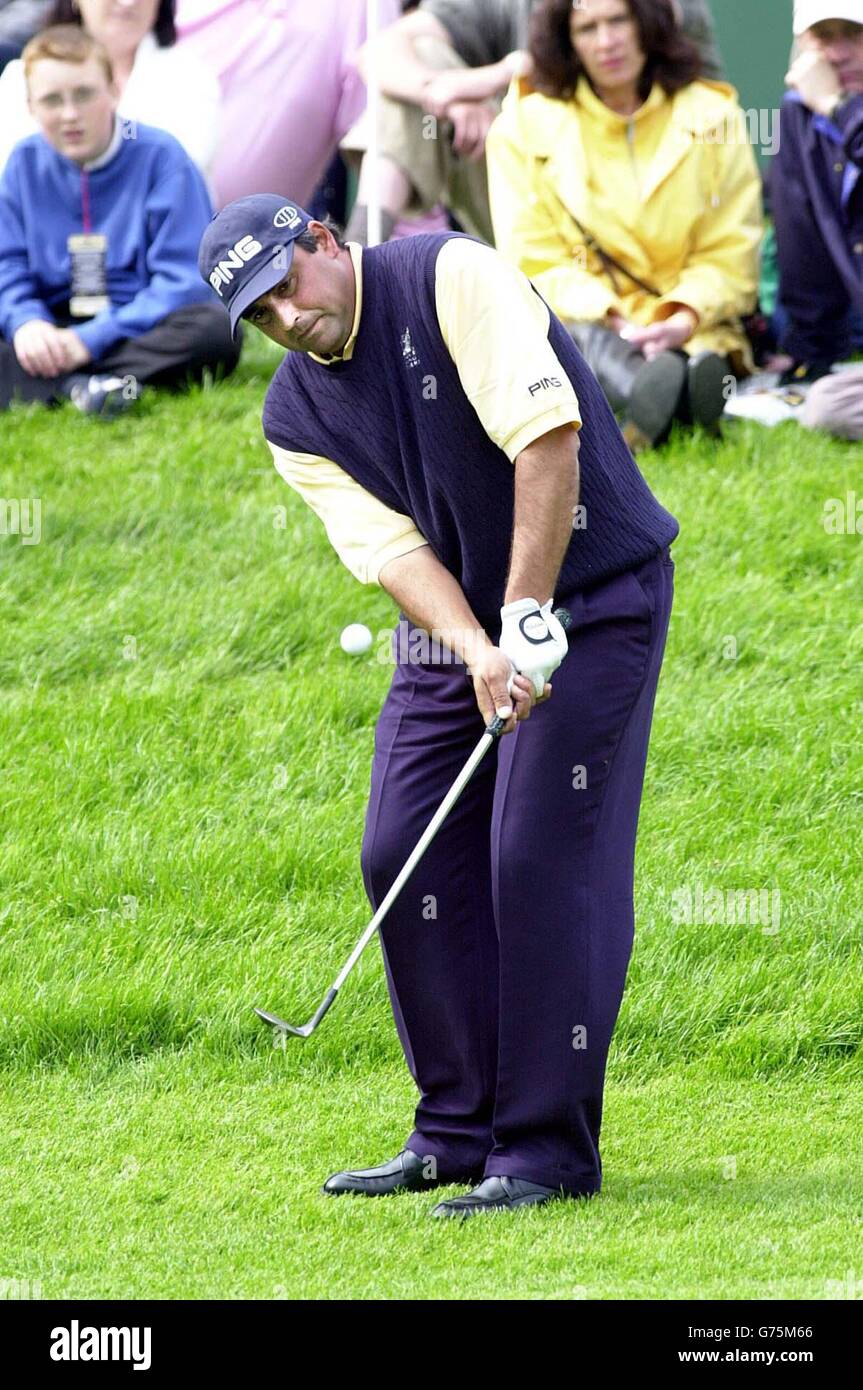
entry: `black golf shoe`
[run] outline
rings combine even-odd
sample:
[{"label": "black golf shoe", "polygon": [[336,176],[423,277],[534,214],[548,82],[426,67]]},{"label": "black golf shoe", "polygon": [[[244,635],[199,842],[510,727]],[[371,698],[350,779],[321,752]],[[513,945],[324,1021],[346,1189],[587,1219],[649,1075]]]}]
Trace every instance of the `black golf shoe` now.
[{"label": "black golf shoe", "polygon": [[492,1211],[514,1210],[522,1207],[539,1205],[567,1196],[563,1189],[544,1186],[522,1179],[505,1176],[486,1177],[471,1193],[443,1201],[433,1209],[431,1215],[437,1218],[453,1218],[464,1219],[481,1212]]},{"label": "black golf shoe", "polygon": [[461,1177],[437,1177],[437,1164],[431,1156],[423,1157],[406,1148],[394,1158],[376,1167],[338,1172],[327,1179],[321,1190],[328,1195],[342,1195],[347,1193],[368,1196],[383,1196],[402,1191],[422,1191],[461,1181],[468,1183],[477,1181],[477,1173]]},{"label": "black golf shoe", "polygon": [[628,398],[626,412],[629,437],[625,428],[624,435],[628,443],[644,441],[644,446],[654,446],[662,443],[667,437],[683,396],[687,378],[687,366],[685,357],[672,351],[666,351],[643,363],[633,378]]},{"label": "black golf shoe", "polygon": [[728,359],[714,352],[706,351],[689,358],[687,369],[687,401],[689,417],[693,423],[701,425],[709,430],[714,430],[726,407],[728,384],[734,380]]}]

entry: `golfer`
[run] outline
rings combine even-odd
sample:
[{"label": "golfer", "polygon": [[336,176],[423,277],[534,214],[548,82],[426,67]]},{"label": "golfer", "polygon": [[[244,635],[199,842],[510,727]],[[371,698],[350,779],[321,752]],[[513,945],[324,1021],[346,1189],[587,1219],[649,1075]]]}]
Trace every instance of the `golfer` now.
[{"label": "golfer", "polygon": [[[458,1217],[598,1193],[601,1185],[600,1135],[605,1067],[632,947],[634,847],[653,706],[672,602],[674,518],[656,502],[625,445],[610,408],[568,334],[524,275],[487,246],[459,234],[425,234],[364,250],[277,196],[257,195],[228,204],[211,222],[200,245],[199,268],[237,324],[243,317],[288,351],[268,389],[262,425],[280,475],[314,508],[339,556],[360,582],[383,586],[400,608],[392,682],[378,720],[361,864],[366,890],[375,911],[489,722],[498,714],[505,727],[391,908],[380,933],[397,1032],[420,1095],[413,1129],[395,1159],[330,1176],[323,1191],[374,1196],[457,1183],[474,1189],[434,1206],[435,1217]],[[560,604],[572,614],[568,635],[551,611]]]}]

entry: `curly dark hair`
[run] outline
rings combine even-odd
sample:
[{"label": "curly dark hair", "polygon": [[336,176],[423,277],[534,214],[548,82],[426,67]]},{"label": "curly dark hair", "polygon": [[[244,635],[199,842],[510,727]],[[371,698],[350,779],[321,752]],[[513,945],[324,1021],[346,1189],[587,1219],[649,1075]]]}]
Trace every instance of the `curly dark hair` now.
[{"label": "curly dark hair", "polygon": [[[176,0],[160,0],[152,30],[159,47],[168,47],[173,45],[177,38],[175,20]],[[81,15],[74,0],[57,0],[45,27],[61,24],[69,24],[82,25]]]},{"label": "curly dark hair", "polygon": [[[670,0],[625,0],[638,28],[640,45],[647,58],[640,80],[639,95],[645,99],[654,81],[669,94],[673,94],[697,78],[703,70],[699,49],[680,28]],[[570,99],[584,70],[570,39],[570,16],[572,12],[572,0],[544,0],[532,14],[529,49],[534,65],[533,88],[551,98]]]}]

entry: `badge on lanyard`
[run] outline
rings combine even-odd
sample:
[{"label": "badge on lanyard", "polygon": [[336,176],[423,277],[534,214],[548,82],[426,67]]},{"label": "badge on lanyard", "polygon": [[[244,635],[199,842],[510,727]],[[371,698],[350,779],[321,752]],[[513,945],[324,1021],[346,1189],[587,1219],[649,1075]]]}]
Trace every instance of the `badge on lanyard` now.
[{"label": "badge on lanyard", "polygon": [[70,257],[70,274],[71,288],[69,313],[74,318],[90,318],[110,307],[111,302],[107,292],[107,237],[103,234],[85,232],[70,235],[66,241]]}]

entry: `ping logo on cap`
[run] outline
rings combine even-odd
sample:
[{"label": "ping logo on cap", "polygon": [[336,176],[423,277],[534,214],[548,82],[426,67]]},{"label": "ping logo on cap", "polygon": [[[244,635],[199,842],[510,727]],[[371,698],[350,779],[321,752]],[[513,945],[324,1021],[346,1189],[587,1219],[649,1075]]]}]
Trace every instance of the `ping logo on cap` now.
[{"label": "ping logo on cap", "polygon": [[262,244],[249,233],[237,241],[224,258],[219,260],[208,277],[208,281],[217,294],[222,297],[222,286],[230,283],[234,279],[233,271],[240,268],[263,250]]},{"label": "ping logo on cap", "polygon": [[273,225],[280,228],[287,227],[292,229],[301,224],[302,219],[299,216],[296,208],[290,205],[285,205],[277,211],[273,219]]}]

